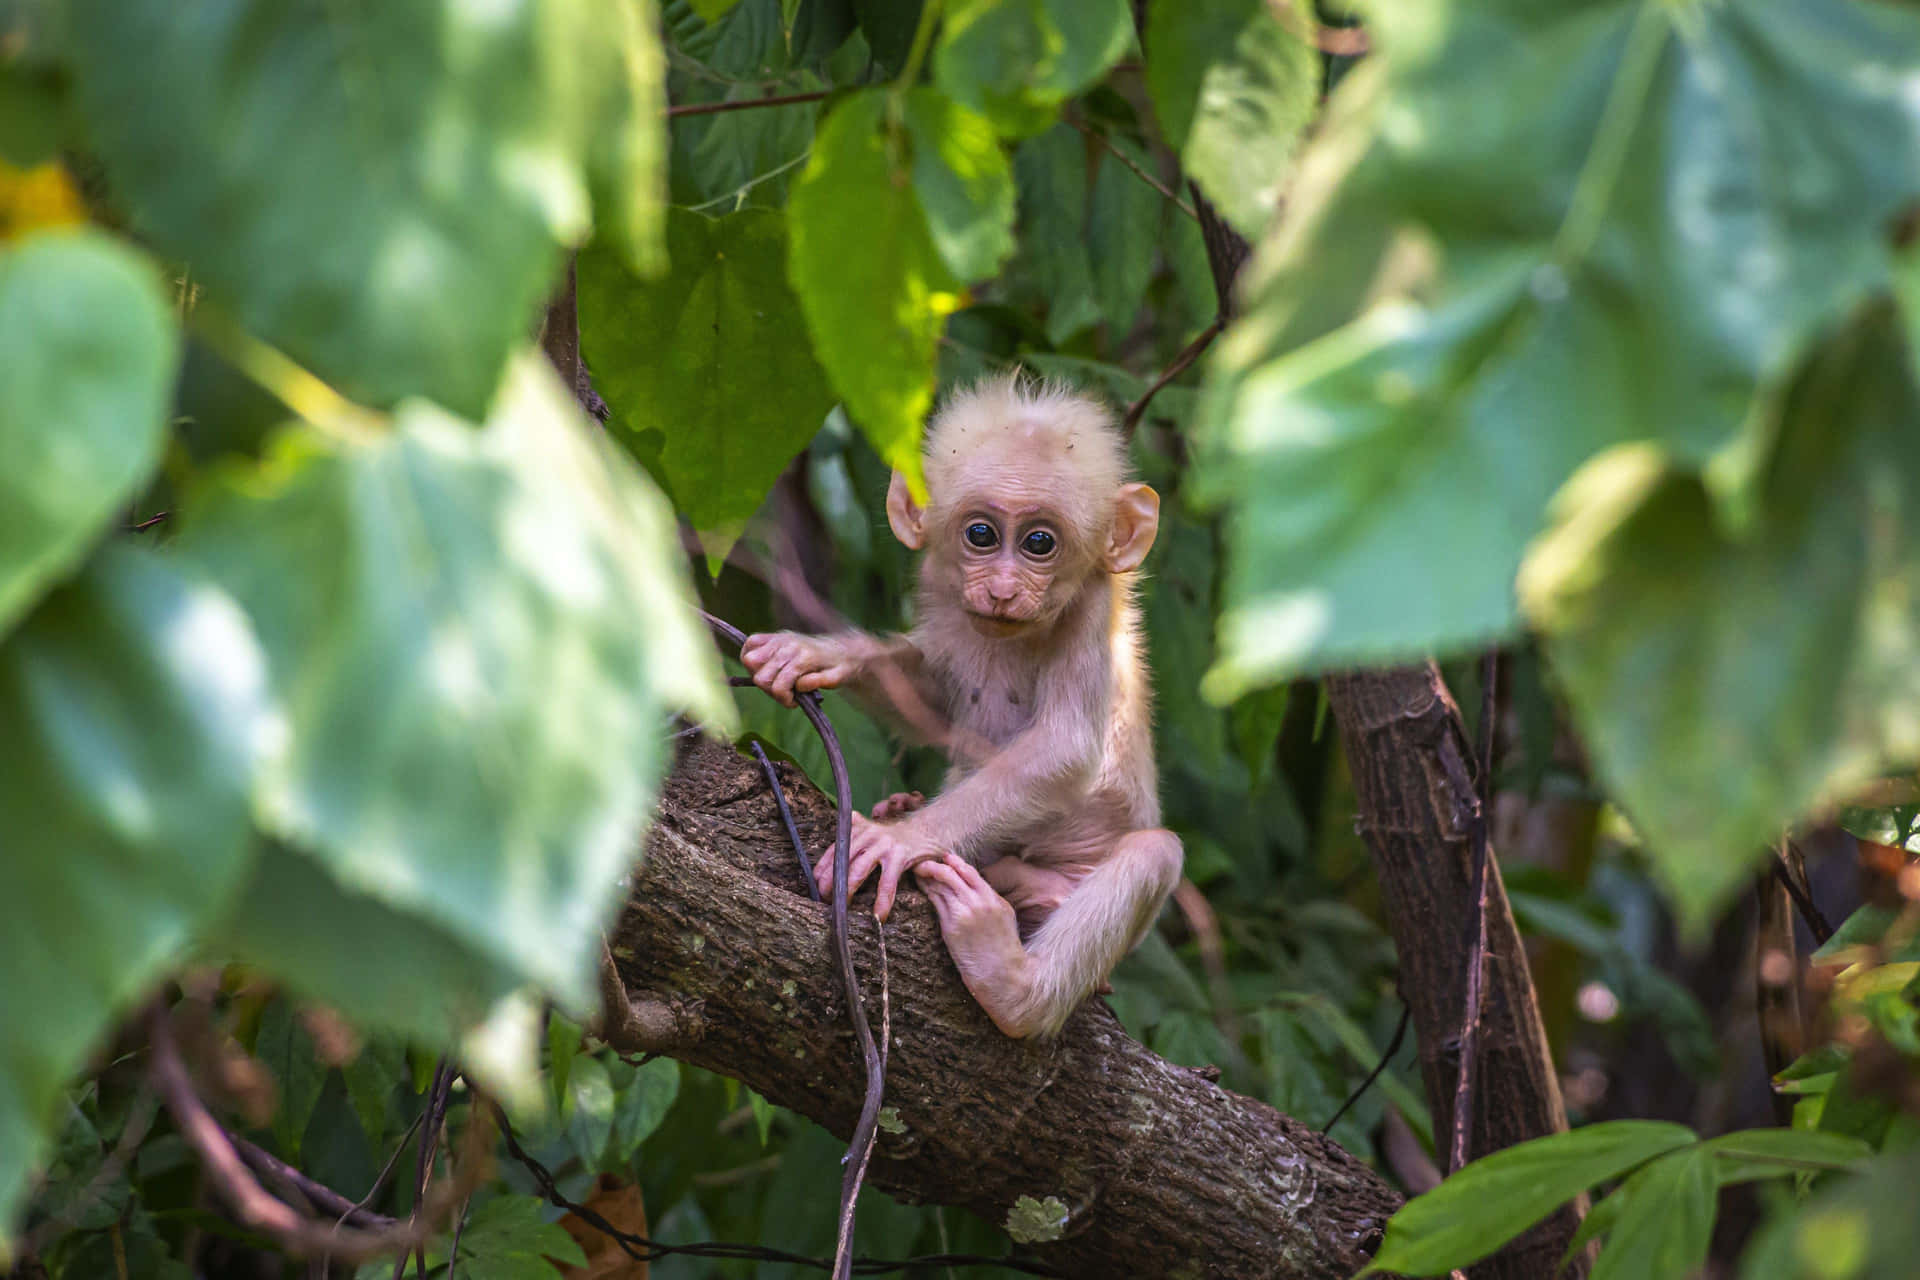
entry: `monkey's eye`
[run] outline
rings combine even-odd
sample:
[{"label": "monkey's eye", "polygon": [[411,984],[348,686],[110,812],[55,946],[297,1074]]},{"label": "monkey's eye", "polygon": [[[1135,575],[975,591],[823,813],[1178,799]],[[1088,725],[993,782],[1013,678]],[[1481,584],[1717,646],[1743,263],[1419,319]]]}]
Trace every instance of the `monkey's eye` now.
[{"label": "monkey's eye", "polygon": [[1036,557],[1046,557],[1056,549],[1056,539],[1052,534],[1044,530],[1037,529],[1028,533],[1022,543],[1023,549],[1029,554]]},{"label": "monkey's eye", "polygon": [[996,545],[998,538],[993,526],[984,522],[973,522],[965,528],[964,535],[970,545],[979,549],[989,549]]}]

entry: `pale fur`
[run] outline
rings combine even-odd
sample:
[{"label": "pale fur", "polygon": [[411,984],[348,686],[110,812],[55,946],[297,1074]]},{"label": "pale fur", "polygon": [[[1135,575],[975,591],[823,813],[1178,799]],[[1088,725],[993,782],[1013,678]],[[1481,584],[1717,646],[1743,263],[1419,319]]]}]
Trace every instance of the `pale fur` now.
[{"label": "pale fur", "polygon": [[[1151,694],[1132,573],[1101,568],[1126,472],[1125,447],[1110,412],[1097,401],[1062,387],[1013,376],[984,381],[954,394],[929,423],[924,458],[930,498],[919,524],[932,551],[920,562],[915,626],[903,642],[853,634],[805,641],[798,663],[875,697],[882,672],[906,677],[946,723],[951,770],[939,796],[906,818],[921,839],[980,866],[1006,856],[1066,877],[1074,887],[1026,942],[1024,961],[985,993],[961,967],[976,995],[1009,1034],[1052,1034],[1145,933],[1179,877],[1180,842],[1160,824],[1151,727]],[[1055,576],[1074,593],[1044,624],[1005,639],[978,635],[955,580],[955,522],[989,499],[1013,508],[1038,505],[1057,516],[1068,535]]]}]

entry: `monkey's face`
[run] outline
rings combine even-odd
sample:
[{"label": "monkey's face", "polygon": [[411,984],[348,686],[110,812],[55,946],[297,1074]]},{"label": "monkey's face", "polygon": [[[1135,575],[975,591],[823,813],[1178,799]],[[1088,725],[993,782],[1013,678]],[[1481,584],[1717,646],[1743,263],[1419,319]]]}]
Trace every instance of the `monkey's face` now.
[{"label": "monkey's face", "polygon": [[945,533],[960,599],[976,631],[988,636],[1011,636],[1052,623],[1069,603],[1089,561],[1066,524],[1044,504],[1010,507],[990,502],[978,502],[958,508]]}]

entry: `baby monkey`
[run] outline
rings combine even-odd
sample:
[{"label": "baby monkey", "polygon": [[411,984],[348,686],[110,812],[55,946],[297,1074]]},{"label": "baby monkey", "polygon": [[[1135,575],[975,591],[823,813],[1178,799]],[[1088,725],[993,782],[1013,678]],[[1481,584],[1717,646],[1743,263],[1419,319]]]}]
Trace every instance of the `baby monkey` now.
[{"label": "baby monkey", "polygon": [[[1126,479],[1125,446],[1107,409],[1091,398],[1014,375],[956,392],[928,424],[924,458],[930,499],[923,509],[896,472],[886,501],[889,524],[903,545],[921,551],[914,628],[907,636],[763,634],[750,637],[741,654],[756,683],[790,706],[797,692],[843,687],[944,748],[952,766],[938,796],[896,795],[853,821],[848,891],[879,870],[874,912],[887,918],[902,874],[912,870],[936,909],[945,941],[968,988],[999,1028],[1011,1037],[1053,1034],[1146,932],[1180,876],[1182,849],[1177,836],[1161,827],[1150,723],[1151,698],[1132,583],[1157,534],[1159,499],[1153,488]],[[830,853],[816,869],[824,893],[837,869]]]}]

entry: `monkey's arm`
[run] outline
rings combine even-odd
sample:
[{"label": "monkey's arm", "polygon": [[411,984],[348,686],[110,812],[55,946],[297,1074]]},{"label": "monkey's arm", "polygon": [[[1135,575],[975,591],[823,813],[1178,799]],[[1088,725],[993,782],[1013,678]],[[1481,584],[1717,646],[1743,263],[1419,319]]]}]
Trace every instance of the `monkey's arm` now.
[{"label": "monkey's arm", "polygon": [[855,630],[826,636],[812,636],[789,632],[750,635],[740,655],[757,685],[790,707],[797,693],[842,688],[916,738],[937,742],[941,720],[936,708],[937,693],[920,649],[906,636],[877,636]]},{"label": "monkey's arm", "polygon": [[1037,720],[918,811],[891,824],[916,845],[941,852],[954,852],[972,863],[1043,820],[1069,812],[1085,797],[1099,765],[1102,726],[1083,699],[1061,697],[1043,706]]}]

